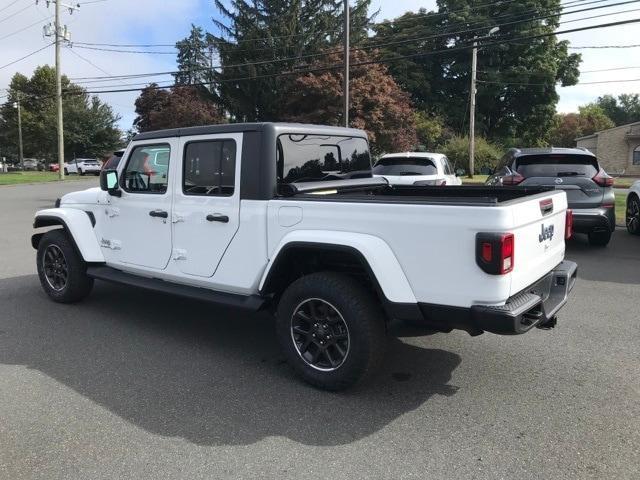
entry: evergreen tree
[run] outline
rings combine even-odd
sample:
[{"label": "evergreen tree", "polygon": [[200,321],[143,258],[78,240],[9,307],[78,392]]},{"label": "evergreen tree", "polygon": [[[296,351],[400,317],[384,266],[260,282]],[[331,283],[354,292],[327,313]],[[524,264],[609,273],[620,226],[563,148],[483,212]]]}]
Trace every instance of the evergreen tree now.
[{"label": "evergreen tree", "polygon": [[[178,73],[174,74],[175,82],[176,85],[196,85],[205,83],[208,84],[213,80],[212,72],[213,60],[213,48],[211,44],[206,41],[206,36],[203,29],[192,24],[189,36],[184,39],[177,42],[176,47],[178,51],[177,56],[177,67]],[[203,87],[203,91],[207,89],[212,90],[213,86]]]},{"label": "evergreen tree", "polygon": [[[281,73],[307,68],[321,58],[324,51],[339,47],[342,36],[342,0],[236,0],[229,9],[222,0],[213,0],[222,15],[222,20],[214,20],[219,35],[209,34],[209,40],[217,49],[222,67],[216,76],[218,100],[236,121],[281,120],[283,115],[284,93],[293,80],[293,76],[276,76]],[[370,0],[358,0],[352,10],[351,34],[356,39],[365,37],[369,20],[367,14]],[[238,80],[247,77],[251,80]]]}]

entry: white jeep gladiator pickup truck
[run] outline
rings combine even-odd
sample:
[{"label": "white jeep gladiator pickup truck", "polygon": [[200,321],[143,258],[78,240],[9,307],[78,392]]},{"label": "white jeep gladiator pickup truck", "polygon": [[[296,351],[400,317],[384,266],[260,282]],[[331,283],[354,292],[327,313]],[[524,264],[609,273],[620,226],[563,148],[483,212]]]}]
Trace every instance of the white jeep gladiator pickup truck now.
[{"label": "white jeep gladiator pickup truck", "polygon": [[[88,295],[97,279],[254,310],[271,309],[276,315],[277,335],[289,364],[309,383],[325,389],[340,390],[372,374],[383,360],[387,321],[394,319],[418,322],[441,332],[462,329],[475,336],[485,331],[500,334],[521,334],[534,327],[551,328],[576,279],[576,264],[564,260],[565,238],[571,235],[571,217],[565,193],[542,187],[460,187],[390,186],[384,178],[373,178],[367,135],[362,130],[306,125],[263,123],[195,127],[138,134],[128,146],[117,169],[101,172],[100,187],[68,194],[56,202],[56,208],[38,211],[33,227],[56,227],[32,236],[33,247],[37,249],[37,269],[43,289],[56,302],[76,302]],[[162,156],[162,169],[155,165]]]}]

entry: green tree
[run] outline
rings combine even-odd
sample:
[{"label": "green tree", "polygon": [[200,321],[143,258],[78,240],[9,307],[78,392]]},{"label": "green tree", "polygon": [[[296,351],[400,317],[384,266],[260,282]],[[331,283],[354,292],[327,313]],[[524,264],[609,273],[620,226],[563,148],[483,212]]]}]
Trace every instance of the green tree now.
[{"label": "green tree", "polygon": [[[16,157],[18,150],[17,111],[13,104],[19,100],[21,105],[24,153],[25,157],[32,157],[53,161],[57,159],[57,114],[55,98],[55,70],[47,65],[36,68],[30,79],[19,73],[15,74],[10,83],[8,100],[0,108],[0,142],[3,146],[3,155]],[[68,77],[62,76],[63,95],[63,107],[65,138],[65,155],[67,159],[78,157],[99,157],[121,145],[121,133],[117,126],[119,118],[108,105],[102,102],[98,97],[87,94],[85,89],[69,81]]]},{"label": "green tree", "polygon": [[422,111],[417,111],[414,113],[415,125],[419,150],[428,151],[436,150],[443,140],[450,138],[452,136],[450,131],[445,126],[442,117],[430,115]]},{"label": "green tree", "polygon": [[[540,144],[551,126],[558,98],[556,82],[568,87],[578,81],[580,56],[567,51],[568,42],[558,40],[553,36],[519,42],[508,39],[540,34],[552,34],[558,26],[559,17],[535,20],[535,17],[555,14],[561,11],[560,0],[526,0],[515,2],[493,2],[489,4],[472,0],[438,0],[438,11],[432,14],[422,11],[417,14],[407,14],[394,24],[384,24],[376,28],[374,44],[392,43],[398,40],[414,40],[381,48],[386,56],[402,56],[425,52],[425,55],[390,63],[390,70],[401,86],[409,91],[416,105],[428,112],[442,115],[449,127],[459,132],[467,118],[471,65],[471,49],[456,50],[472,44],[475,37],[485,37],[493,26],[501,24],[500,30],[493,40],[506,39],[498,45],[480,45],[478,56],[478,81],[476,127],[479,134],[493,139],[520,138],[527,145]],[[445,36],[431,38],[441,32],[448,32]],[[444,51],[437,54],[428,54],[433,51]]]},{"label": "green tree", "polygon": [[[326,50],[338,47],[342,37],[342,0],[235,0],[229,8],[223,0],[214,0],[214,4],[221,14],[222,20],[213,20],[219,35],[209,34],[209,41],[216,47],[222,67],[215,75],[219,103],[231,114],[232,120],[241,121],[282,120],[283,116],[283,107],[287,100],[283,93],[294,80],[295,76],[282,76],[281,73],[306,68],[315,63]],[[351,34],[356,42],[366,37],[369,18],[366,14],[371,0],[356,0],[351,10]]]},{"label": "green tree", "polygon": [[[206,40],[206,36],[203,29],[192,24],[189,36],[184,39],[177,42],[176,47],[178,51],[177,56],[177,72],[174,76],[176,85],[196,85],[205,83],[209,84],[213,79],[212,71],[213,59],[213,46]],[[210,85],[207,87],[202,87],[203,90],[214,88]]]},{"label": "green tree", "polygon": [[595,104],[589,104],[579,108],[579,113],[560,114],[556,115],[553,126],[549,133],[549,142],[552,146],[561,147],[574,147],[576,144],[575,139],[580,137],[589,135],[597,131],[611,128],[615,126],[614,122],[607,116],[603,108]]},{"label": "green tree", "polygon": [[597,99],[596,103],[613,122],[618,126],[640,121],[640,94],[620,94],[617,98],[611,95],[605,95]]}]

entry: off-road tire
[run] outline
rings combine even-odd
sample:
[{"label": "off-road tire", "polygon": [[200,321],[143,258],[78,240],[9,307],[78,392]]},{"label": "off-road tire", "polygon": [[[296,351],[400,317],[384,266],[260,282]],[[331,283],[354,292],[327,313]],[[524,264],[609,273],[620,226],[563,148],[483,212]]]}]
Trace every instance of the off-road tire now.
[{"label": "off-road tire", "polygon": [[[73,244],[66,231],[62,229],[48,231],[40,240],[37,253],[37,271],[43,289],[52,300],[61,303],[72,303],[80,301],[90,293],[94,283],[93,279],[86,275],[87,266]],[[56,288],[48,278],[45,266],[45,257],[49,251],[58,253],[58,249],[62,253],[64,266],[66,270],[66,280],[61,288]]]},{"label": "off-road tire", "polygon": [[[330,272],[320,272],[301,277],[289,286],[280,299],[277,310],[276,325],[278,339],[288,362],[300,377],[310,384],[326,390],[337,391],[345,389],[359,382],[367,380],[377,372],[383,361],[387,343],[385,321],[381,306],[376,297],[355,280],[346,275]],[[298,311],[299,306],[310,300],[324,302],[334,308],[347,328],[348,344],[347,352],[339,366],[331,371],[324,371],[314,367],[303,359],[295,340],[293,331],[294,317]]]},{"label": "off-road tire", "polygon": [[597,230],[588,233],[589,244],[593,246],[603,247],[607,246],[610,241],[612,234],[609,230]]}]

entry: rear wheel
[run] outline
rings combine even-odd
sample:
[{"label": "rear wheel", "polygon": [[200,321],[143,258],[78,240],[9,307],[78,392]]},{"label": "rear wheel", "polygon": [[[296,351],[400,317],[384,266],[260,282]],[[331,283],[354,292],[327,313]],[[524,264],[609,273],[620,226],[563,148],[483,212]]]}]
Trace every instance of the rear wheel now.
[{"label": "rear wheel", "polygon": [[67,175],[69,174],[68,170],[65,166],[64,170],[64,174]]},{"label": "rear wheel", "polygon": [[626,225],[629,233],[636,235],[640,235],[640,199],[635,196],[630,196],[627,202],[626,219]]},{"label": "rear wheel", "polygon": [[46,233],[39,242],[37,256],[37,270],[42,287],[52,300],[62,303],[70,303],[80,301],[91,292],[94,281],[86,275],[86,264],[77,252],[67,234],[64,230],[53,230]]},{"label": "rear wheel", "polygon": [[82,169],[78,169],[78,173],[80,176],[84,176],[84,171],[83,173]]},{"label": "rear wheel", "polygon": [[600,246],[604,247],[609,243],[612,233],[608,230],[599,230],[593,231],[588,233],[588,239],[590,244],[594,246]]},{"label": "rear wheel", "polygon": [[297,280],[288,287],[279,303],[277,313],[277,336],[288,362],[305,381],[320,388],[337,391],[348,387],[373,375],[382,362],[386,345],[386,335],[383,315],[378,302],[364,287],[348,276],[329,272],[311,274]]}]

